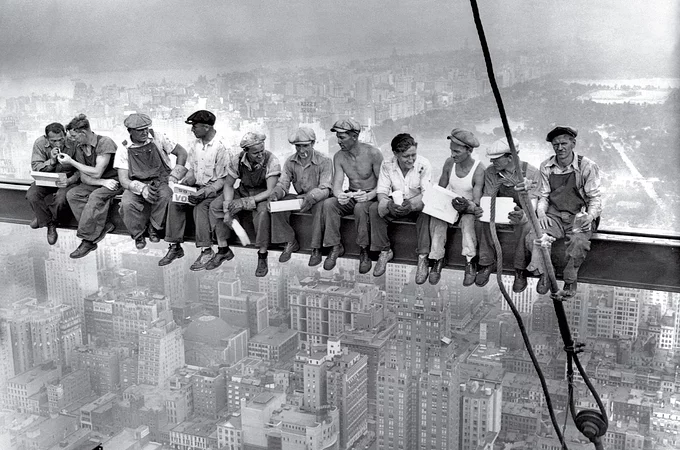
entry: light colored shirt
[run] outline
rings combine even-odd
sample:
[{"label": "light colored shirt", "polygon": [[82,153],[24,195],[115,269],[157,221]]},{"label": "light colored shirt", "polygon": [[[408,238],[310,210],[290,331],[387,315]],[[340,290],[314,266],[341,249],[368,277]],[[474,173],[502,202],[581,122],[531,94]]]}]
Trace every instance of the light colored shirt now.
[{"label": "light colored shirt", "polygon": [[297,194],[303,194],[312,193],[312,197],[318,201],[327,198],[332,188],[333,165],[331,159],[315,150],[314,149],[310,161],[304,165],[301,161],[297,152],[292,155],[285,161],[281,175],[276,187],[282,189],[283,193],[288,193],[292,182]]},{"label": "light colored shirt", "polygon": [[[243,151],[239,153],[230,155],[227,171],[230,176],[235,179],[240,179],[241,175],[239,162],[243,162],[245,166],[252,170],[258,169],[258,165],[252,166],[247,157],[247,152]],[[277,157],[273,154],[271,154],[267,168],[265,178],[269,178],[273,176],[279,176],[281,173],[281,166]]]},{"label": "light colored shirt", "polygon": [[549,181],[550,174],[564,174],[575,172],[576,176],[576,185],[581,195],[588,206],[588,212],[595,218],[599,217],[602,211],[601,194],[600,190],[601,184],[601,177],[599,169],[596,163],[586,157],[582,157],[580,167],[578,163],[578,155],[574,153],[572,162],[564,168],[560,168],[554,155],[541,163],[539,171],[540,173],[538,191],[539,197],[537,211],[547,211],[549,202],[548,197],[551,191]]},{"label": "light colored shirt", "polygon": [[169,156],[174,150],[176,143],[170,139],[163,133],[159,134],[155,132],[152,138],[151,135],[146,142],[141,144],[129,143],[131,144],[122,146],[117,149],[114,160],[114,168],[119,169],[129,170],[128,159],[128,149],[140,147],[145,145],[152,141],[155,143],[156,147],[160,150],[159,154],[164,163],[170,168],[173,168]]},{"label": "light colored shirt", "polygon": [[417,155],[414,163],[414,167],[407,172],[405,176],[398,164],[398,159],[394,156],[384,160],[381,165],[377,186],[376,193],[380,194],[389,195],[394,191],[402,191],[405,199],[411,199],[424,193],[431,185],[432,170],[430,162],[421,155]]},{"label": "light colored shirt", "polygon": [[189,144],[186,168],[193,171],[197,186],[201,187],[206,186],[226,177],[227,173],[227,168],[231,154],[228,146],[223,138],[216,135],[210,142],[204,144],[202,140],[197,138]]},{"label": "light colored shirt", "polygon": [[[34,143],[32,151],[31,164],[31,169],[34,171],[47,172],[66,172],[70,173],[75,171],[75,169],[69,165],[68,166],[64,166],[57,161],[53,166],[50,162],[50,155],[52,148],[48,139],[44,136],[40,136]],[[66,141],[61,151],[75,159],[75,144]]]}]

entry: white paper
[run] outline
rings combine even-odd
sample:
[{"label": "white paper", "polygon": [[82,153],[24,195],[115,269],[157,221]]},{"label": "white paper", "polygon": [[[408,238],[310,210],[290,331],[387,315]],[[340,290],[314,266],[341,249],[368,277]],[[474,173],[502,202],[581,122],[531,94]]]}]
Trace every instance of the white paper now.
[{"label": "white paper", "polygon": [[286,211],[296,211],[301,209],[303,199],[292,199],[288,200],[284,200],[274,201],[269,203],[270,212],[272,213]]},{"label": "white paper", "polygon": [[178,184],[173,184],[172,188],[173,194],[172,202],[179,203],[190,204],[188,197],[190,194],[194,194],[197,192],[197,188],[189,186]]},{"label": "white paper", "polygon": [[235,217],[232,221],[231,227],[234,231],[238,237],[240,241],[243,246],[248,246],[251,242],[245,230],[242,226]]},{"label": "white paper", "polygon": [[396,190],[391,193],[391,195],[395,204],[399,206],[403,204],[404,198],[403,192],[400,190]]},{"label": "white paper", "polygon": [[58,187],[56,183],[59,181],[65,182],[67,179],[67,174],[62,172],[55,173],[49,172],[31,171],[31,175],[35,181],[37,186],[52,187]]},{"label": "white paper", "polygon": [[[495,224],[509,224],[510,222],[508,215],[512,210],[514,212],[515,204],[512,198],[508,197],[497,197],[495,202],[496,204],[495,209]],[[483,210],[482,216],[479,220],[483,222],[490,222],[491,216],[490,212],[491,204],[491,197],[482,197],[480,201],[480,206]]]},{"label": "white paper", "polygon": [[424,207],[423,212],[429,215],[440,219],[452,224],[458,220],[459,213],[453,208],[452,200],[460,195],[447,189],[443,188],[438,185],[433,185],[423,193],[423,199]]}]

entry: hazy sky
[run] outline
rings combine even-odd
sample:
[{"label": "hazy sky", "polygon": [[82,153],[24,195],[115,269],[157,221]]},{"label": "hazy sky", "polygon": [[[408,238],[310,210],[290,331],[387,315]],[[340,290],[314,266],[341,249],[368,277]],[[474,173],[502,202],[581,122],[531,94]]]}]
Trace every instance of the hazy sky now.
[{"label": "hazy sky", "polygon": [[[301,59],[343,60],[389,54],[394,48],[403,53],[432,51],[459,48],[467,38],[471,48],[479,47],[473,24],[469,2],[465,0],[347,0],[340,2],[317,0],[97,0],[0,0],[0,75],[13,75],[17,72],[62,73],[77,67],[81,72],[127,70],[136,68],[239,67]],[[564,49],[589,61],[601,61],[613,71],[677,72],[678,46],[678,0],[478,0],[491,48],[526,49],[530,51],[547,44],[554,50]]]}]

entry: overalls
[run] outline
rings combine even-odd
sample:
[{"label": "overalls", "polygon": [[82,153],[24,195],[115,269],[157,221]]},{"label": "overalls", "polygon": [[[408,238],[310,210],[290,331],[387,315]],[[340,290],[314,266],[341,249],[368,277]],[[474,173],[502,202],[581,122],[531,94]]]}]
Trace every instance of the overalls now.
[{"label": "overalls", "polygon": [[120,211],[123,221],[134,240],[143,235],[149,221],[154,228],[159,230],[164,228],[167,206],[172,196],[172,193],[167,183],[170,172],[170,169],[161,158],[159,150],[153,140],[141,146],[128,148],[128,174],[131,181],[140,181],[148,184],[155,181],[158,199],[155,203],[151,204],[144,200],[143,196],[135,194],[127,189],[123,194],[120,207]]}]

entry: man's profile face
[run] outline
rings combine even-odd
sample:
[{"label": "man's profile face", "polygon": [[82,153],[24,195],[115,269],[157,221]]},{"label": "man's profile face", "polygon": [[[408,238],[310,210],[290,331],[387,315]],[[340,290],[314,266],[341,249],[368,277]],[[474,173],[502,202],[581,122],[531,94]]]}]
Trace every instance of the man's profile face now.
[{"label": "man's profile face", "polygon": [[49,143],[50,147],[55,148],[62,149],[64,146],[65,138],[65,134],[61,132],[48,132],[47,139]]},{"label": "man's profile face", "polygon": [[77,143],[81,145],[86,144],[88,140],[87,131],[86,129],[78,129],[73,131],[75,134],[75,139]]},{"label": "man's profile face", "polygon": [[495,158],[489,160],[497,171],[501,171],[507,168],[511,160],[511,154],[507,153],[505,154]]},{"label": "man's profile face", "polygon": [[452,141],[450,141],[451,156],[455,163],[461,163],[469,157],[471,153],[471,148],[463,145],[458,144]]},{"label": "man's profile face", "polygon": [[353,147],[356,142],[357,142],[358,138],[356,134],[348,132],[336,132],[337,140],[341,150],[346,150]]},{"label": "man's profile face", "polygon": [[311,143],[303,143],[295,144],[296,151],[299,156],[303,158],[305,158],[312,152],[313,148],[314,142],[309,142]]},{"label": "man's profile face", "polygon": [[206,136],[211,127],[210,125],[199,123],[195,123],[193,124],[192,125],[192,131],[196,138],[202,138]]},{"label": "man's profile face", "polygon": [[246,150],[249,161],[250,161],[256,164],[261,164],[264,160],[265,156],[264,143],[258,143],[247,148]]},{"label": "man's profile face", "polygon": [[576,143],[574,138],[568,135],[564,134],[552,139],[551,143],[554,151],[557,158],[564,161],[569,161],[573,154],[573,150]]},{"label": "man's profile face", "polygon": [[140,129],[128,129],[132,142],[139,144],[144,143],[148,139],[149,133],[149,128],[144,128]]}]

